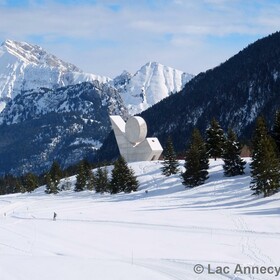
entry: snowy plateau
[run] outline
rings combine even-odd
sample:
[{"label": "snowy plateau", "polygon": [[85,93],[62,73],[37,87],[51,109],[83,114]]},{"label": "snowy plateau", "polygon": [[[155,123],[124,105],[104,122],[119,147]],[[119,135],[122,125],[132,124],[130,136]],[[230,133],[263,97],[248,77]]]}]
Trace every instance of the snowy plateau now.
[{"label": "snowy plateau", "polygon": [[[250,159],[246,158],[247,164],[245,175],[234,177],[223,177],[222,160],[210,161],[209,178],[204,185],[191,189],[185,189],[178,174],[167,177],[161,176],[160,161],[150,162],[137,162],[129,165],[134,169],[140,183],[139,191],[133,193],[112,195],[86,191],[79,193],[72,192],[76,176],[65,179],[71,188],[56,195],[46,195],[42,186],[30,194],[17,194],[1,196],[0,203],[1,224],[0,229],[0,274],[2,280],[32,280],[91,279],[106,280],[150,280],[235,279],[254,279],[259,280],[276,279],[276,269],[280,266],[279,193],[267,198],[253,196],[250,188],[250,174],[249,165]],[[250,275],[236,270],[237,264],[242,268],[260,268]],[[260,269],[270,267],[274,269],[273,274],[265,273]],[[223,275],[219,273],[218,267],[228,268]],[[57,214],[57,221],[52,220],[54,210]],[[194,273],[194,268],[200,266],[199,274]]]},{"label": "snowy plateau", "polygon": [[107,84],[117,89],[131,115],[138,113],[146,109],[173,93],[180,91],[189,80],[194,76],[156,62],[150,62],[145,65],[133,75],[125,71],[114,79],[107,77],[84,72],[73,64],[65,62],[53,55],[48,53],[42,47],[24,42],[18,42],[10,40],[6,40],[0,47],[0,113],[4,109],[8,101],[24,91],[31,90],[36,90],[40,88],[44,88],[55,89],[84,82],[91,82],[96,81]]}]

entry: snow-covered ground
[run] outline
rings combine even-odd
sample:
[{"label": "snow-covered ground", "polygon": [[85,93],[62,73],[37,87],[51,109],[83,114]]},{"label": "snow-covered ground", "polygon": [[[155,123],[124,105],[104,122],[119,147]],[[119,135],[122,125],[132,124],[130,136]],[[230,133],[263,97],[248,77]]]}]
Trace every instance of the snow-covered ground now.
[{"label": "snow-covered ground", "polygon": [[[5,195],[0,197],[0,274],[2,280],[38,280],[75,279],[122,280],[209,279],[277,279],[275,268],[271,274],[254,273],[249,275],[234,272],[236,265],[262,267],[280,267],[280,193],[268,198],[253,197],[249,188],[250,179],[248,166],[245,175],[231,178],[223,178],[222,161],[211,161],[210,172],[210,179],[203,185],[193,189],[184,189],[179,176],[163,177],[160,172],[161,163],[157,162],[141,162],[132,164],[140,182],[139,191],[131,194],[101,195],[90,192],[75,193],[70,190],[62,192],[57,195],[46,195],[41,187],[32,194]],[[226,274],[208,274],[208,264],[211,273],[220,267],[227,267]],[[205,270],[202,274],[195,274],[194,269],[195,264],[201,264]],[[58,214],[56,222],[52,220],[54,210]]]}]

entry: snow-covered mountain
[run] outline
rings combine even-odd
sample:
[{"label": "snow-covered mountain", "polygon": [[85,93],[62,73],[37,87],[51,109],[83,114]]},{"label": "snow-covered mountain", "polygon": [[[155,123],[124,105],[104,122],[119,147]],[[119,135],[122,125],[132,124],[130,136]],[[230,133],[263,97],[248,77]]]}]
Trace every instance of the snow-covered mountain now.
[{"label": "snow-covered mountain", "polygon": [[170,67],[168,67],[156,62],[149,62],[133,75],[125,71],[121,75],[116,77],[113,81],[113,85],[117,88],[129,112],[133,115],[143,111],[167,97],[173,93],[180,91],[184,87],[187,82],[193,78],[193,75],[181,71]]},{"label": "snow-covered mountain", "polygon": [[73,64],[65,62],[53,55],[48,53],[40,46],[10,40],[6,40],[0,47],[0,167],[0,174],[7,172],[19,174],[31,171],[38,173],[48,168],[54,159],[59,160],[62,166],[66,167],[76,162],[84,157],[93,156],[106,138],[111,129],[109,118],[109,114],[119,114],[125,118],[130,115],[139,113],[173,93],[181,90],[192,76],[181,71],[153,62],[145,65],[133,75],[125,71],[120,75],[113,79],[84,72]]},{"label": "snow-covered mountain", "polygon": [[23,92],[10,101],[0,115],[0,176],[4,173],[22,174],[31,171],[39,174],[46,170],[48,170],[54,160],[58,160],[63,167],[71,165],[84,158],[89,158],[93,157],[102,144],[111,130],[109,114],[117,114],[126,117],[127,113],[117,90],[107,84],[100,83],[97,81],[92,82],[86,82],[56,89],[49,89],[31,90]]},{"label": "snow-covered mountain", "polygon": [[59,88],[55,90],[45,88],[41,88],[38,90],[29,90],[23,92],[8,103],[4,110],[0,114],[0,125],[4,124],[7,125],[15,124],[36,119],[48,114],[53,113],[61,114],[63,113],[72,114],[79,112],[80,116],[86,120],[94,122],[98,109],[103,107],[107,109],[108,114],[116,114],[126,117],[127,114],[126,109],[117,91],[112,87],[107,84],[99,83],[97,80],[92,82],[85,82],[80,84]]},{"label": "snow-covered mountain", "polygon": [[175,92],[180,91],[184,86],[193,76],[176,69],[154,62],[150,62],[143,66],[133,75],[125,71],[120,75],[113,79],[107,77],[84,72],[73,64],[65,62],[53,55],[45,51],[42,47],[24,42],[18,42],[11,40],[6,40],[0,47],[0,112],[4,109],[8,101],[16,96],[23,91],[44,88],[54,89],[83,82],[97,80],[103,83],[108,83],[116,88],[119,92],[131,115],[139,113],[160,101],[164,98]]},{"label": "snow-covered mountain", "polygon": [[69,85],[72,85],[87,81],[92,81],[97,80],[104,83],[109,82],[111,78],[96,75],[84,72],[73,64],[65,62],[53,55],[48,53],[42,47],[22,42],[18,42],[10,40],[6,40],[0,47],[0,112],[3,110],[8,100],[13,98],[22,91],[34,89],[38,89],[42,87],[53,89]]}]

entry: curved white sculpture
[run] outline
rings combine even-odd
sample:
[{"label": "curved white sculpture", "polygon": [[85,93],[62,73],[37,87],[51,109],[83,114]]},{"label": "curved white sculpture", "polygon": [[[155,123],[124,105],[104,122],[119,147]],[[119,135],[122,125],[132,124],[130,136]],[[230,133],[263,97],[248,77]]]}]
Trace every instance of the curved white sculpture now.
[{"label": "curved white sculpture", "polygon": [[145,140],[147,133],[147,127],[146,123],[144,119],[140,117],[132,117],[128,119],[125,125],[125,135],[128,141],[133,144],[139,143]]},{"label": "curved white sculpture", "polygon": [[114,131],[120,153],[124,157],[127,162],[140,161],[145,161],[158,160],[163,150],[161,145],[157,138],[146,138],[147,132],[147,127],[146,123],[144,119],[138,116],[129,118],[125,124],[124,120],[119,116],[110,116],[112,127]]}]

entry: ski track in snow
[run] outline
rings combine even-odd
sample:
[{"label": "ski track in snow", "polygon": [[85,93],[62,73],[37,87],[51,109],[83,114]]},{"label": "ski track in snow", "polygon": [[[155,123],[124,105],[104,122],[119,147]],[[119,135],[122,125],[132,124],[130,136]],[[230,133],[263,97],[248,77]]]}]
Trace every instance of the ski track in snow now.
[{"label": "ski track in snow", "polygon": [[[210,178],[205,185],[192,189],[186,189],[181,186],[179,176],[162,177],[160,169],[161,165],[157,162],[132,164],[140,182],[139,191],[131,194],[106,195],[98,195],[91,192],[74,193],[68,190],[55,196],[44,194],[42,187],[31,194],[19,194],[0,197],[0,272],[4,280],[25,279],[31,280],[60,279],[97,279],[106,280],[110,279],[159,280],[207,279],[264,280],[275,279],[270,275],[234,275],[232,270],[224,275],[195,274],[192,267],[200,263],[207,271],[207,265],[211,263],[211,272],[217,266],[228,266],[232,268],[237,264],[252,266],[279,266],[280,254],[275,250],[280,244],[280,232],[277,225],[279,218],[279,194],[267,199],[256,198],[250,195],[248,174],[231,179],[222,177],[221,161],[211,162]],[[41,273],[45,262],[53,268]],[[57,220],[52,222],[52,215],[55,210],[58,214]],[[17,272],[9,264],[18,262]],[[27,265],[31,262],[35,264],[31,268]],[[69,180],[74,182],[74,177]]]},{"label": "ski track in snow", "polygon": [[[250,229],[243,227],[243,225],[239,226],[235,229],[230,229],[216,228],[214,229],[210,227],[194,226],[180,226],[164,224],[154,224],[123,221],[117,220],[100,220],[78,219],[67,219],[59,218],[58,220],[61,222],[90,223],[106,225],[110,225],[122,227],[144,228],[153,230],[154,229],[159,229],[163,231],[174,231],[179,232],[179,231],[188,233],[189,232],[196,232],[208,235],[211,234],[242,236],[242,238],[246,237],[256,236],[260,236],[266,238],[280,238],[280,232],[268,232],[254,231]],[[29,217],[22,217],[12,214],[11,218],[22,220],[39,220],[52,221],[52,218],[43,218],[33,216]]]}]

